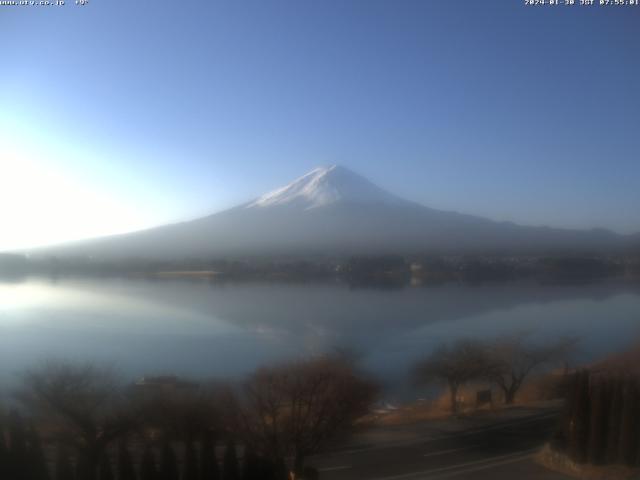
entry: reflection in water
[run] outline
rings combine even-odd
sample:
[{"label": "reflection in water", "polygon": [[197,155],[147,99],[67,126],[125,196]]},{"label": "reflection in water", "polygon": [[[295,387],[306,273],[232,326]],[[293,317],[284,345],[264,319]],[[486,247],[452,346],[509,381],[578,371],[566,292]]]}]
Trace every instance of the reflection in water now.
[{"label": "reflection in water", "polygon": [[174,373],[195,377],[236,377],[254,369],[257,365],[292,357],[309,355],[337,347],[355,349],[361,354],[366,367],[379,374],[395,394],[404,392],[409,365],[439,343],[461,336],[489,337],[509,332],[530,330],[543,337],[577,333],[582,338],[581,351],[585,360],[624,348],[637,336],[640,316],[640,292],[636,287],[611,283],[557,287],[522,283],[476,286],[448,285],[430,288],[409,288],[398,290],[354,290],[339,284],[211,284],[205,282],[59,279],[56,283],[32,280],[22,283],[0,284],[0,377],[6,383],[13,373],[48,357],[109,362],[131,377],[152,373]]}]

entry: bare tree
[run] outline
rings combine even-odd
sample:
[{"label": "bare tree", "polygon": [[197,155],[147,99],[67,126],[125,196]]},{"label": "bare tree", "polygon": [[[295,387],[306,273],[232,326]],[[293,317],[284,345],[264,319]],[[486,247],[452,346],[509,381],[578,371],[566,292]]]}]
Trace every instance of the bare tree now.
[{"label": "bare tree", "polygon": [[573,337],[563,337],[549,344],[538,344],[531,342],[528,334],[523,333],[501,337],[487,346],[487,354],[490,367],[487,371],[487,378],[494,383],[503,391],[506,404],[513,404],[518,392],[529,375],[536,370],[546,365],[550,366],[565,362],[577,344],[577,339]]},{"label": "bare tree", "polygon": [[488,360],[484,344],[475,340],[461,339],[451,345],[444,345],[438,348],[429,356],[415,365],[414,374],[418,383],[424,385],[436,382],[446,384],[449,390],[451,411],[454,415],[459,411],[458,396],[459,388],[469,382],[483,378],[486,374],[488,366]]},{"label": "bare tree", "polygon": [[349,431],[357,419],[367,413],[376,393],[376,386],[357,372],[352,363],[339,356],[328,356],[276,367],[260,369],[247,381],[240,402],[238,418],[247,443],[253,450],[265,456],[275,463],[286,457],[294,457],[294,470],[303,471],[305,457],[315,453],[330,441]]},{"label": "bare tree", "polygon": [[90,365],[80,366],[62,363],[50,363],[27,373],[24,379],[24,387],[19,393],[19,398],[31,411],[35,417],[45,419],[59,441],[75,448],[78,454],[78,461],[83,467],[81,474],[83,480],[93,480],[96,476],[97,467],[107,447],[116,439],[132,428],[134,421],[131,415],[122,404],[121,391],[115,377],[109,369]]}]

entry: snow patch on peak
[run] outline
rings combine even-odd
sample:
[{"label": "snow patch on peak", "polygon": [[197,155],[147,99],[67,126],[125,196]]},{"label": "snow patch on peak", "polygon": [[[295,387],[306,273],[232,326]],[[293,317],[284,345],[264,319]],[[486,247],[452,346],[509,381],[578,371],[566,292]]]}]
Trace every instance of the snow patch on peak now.
[{"label": "snow patch on peak", "polygon": [[337,165],[333,165],[326,167],[320,167],[313,170],[285,186],[272,191],[247,204],[245,208],[253,208],[277,206],[291,206],[307,210],[337,203],[376,204],[384,204],[401,205],[410,203],[384,190],[362,177],[348,169]]}]

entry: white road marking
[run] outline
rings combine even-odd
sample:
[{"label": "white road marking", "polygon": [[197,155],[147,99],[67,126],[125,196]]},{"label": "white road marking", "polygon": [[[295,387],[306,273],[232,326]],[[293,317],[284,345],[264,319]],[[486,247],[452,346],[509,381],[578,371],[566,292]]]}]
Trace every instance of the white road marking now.
[{"label": "white road marking", "polygon": [[337,467],[333,467],[321,468],[317,470],[320,472],[326,472],[342,470],[353,468],[350,466],[335,466]]},{"label": "white road marking", "polygon": [[[438,478],[445,478],[459,475],[465,473],[492,468],[500,465],[522,461],[530,457],[535,452],[539,449],[532,449],[530,450],[522,451],[475,461],[458,464],[422,471],[377,478],[374,480],[398,480],[414,478],[427,478],[431,480]],[[442,474],[434,477],[437,474]]]},{"label": "white road marking", "polygon": [[476,447],[476,445],[472,445],[466,447],[444,450],[428,453],[423,455],[423,457],[432,457],[439,456],[466,450]]},{"label": "white road marking", "polygon": [[463,431],[444,434],[429,438],[423,438],[407,441],[403,441],[389,442],[373,446],[339,450],[327,453],[321,456],[328,457],[334,457],[348,455],[370,451],[399,447],[417,445],[422,445],[448,439],[472,436],[490,431],[499,430],[516,426],[523,425],[558,416],[558,412],[554,412],[521,419],[516,419],[474,429],[473,428]]},{"label": "white road marking", "polygon": [[507,459],[489,464],[456,471],[448,473],[434,477],[429,477],[429,480],[436,480],[450,478],[475,472],[483,470],[491,469],[500,466],[508,464],[517,463],[531,458],[533,454],[529,453],[516,457]]}]

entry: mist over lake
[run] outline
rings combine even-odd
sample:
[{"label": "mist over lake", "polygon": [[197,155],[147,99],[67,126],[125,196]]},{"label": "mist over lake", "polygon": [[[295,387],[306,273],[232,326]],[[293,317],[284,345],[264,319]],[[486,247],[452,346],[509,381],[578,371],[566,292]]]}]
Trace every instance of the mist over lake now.
[{"label": "mist over lake", "polygon": [[0,381],[11,384],[20,372],[46,359],[54,358],[112,364],[124,377],[136,378],[143,375],[169,373],[194,378],[239,379],[257,367],[292,358],[318,354],[337,348],[357,351],[363,367],[383,380],[388,398],[414,398],[419,394],[411,388],[408,375],[411,364],[441,343],[461,337],[489,338],[506,333],[528,331],[541,340],[567,334],[580,336],[579,360],[586,362],[629,347],[640,335],[640,286],[632,284],[607,282],[576,286],[541,286],[531,282],[476,285],[452,284],[433,287],[410,287],[399,289],[354,289],[340,283],[283,284],[279,283],[215,283],[206,281],[60,278],[32,278],[22,282],[0,284]]}]

